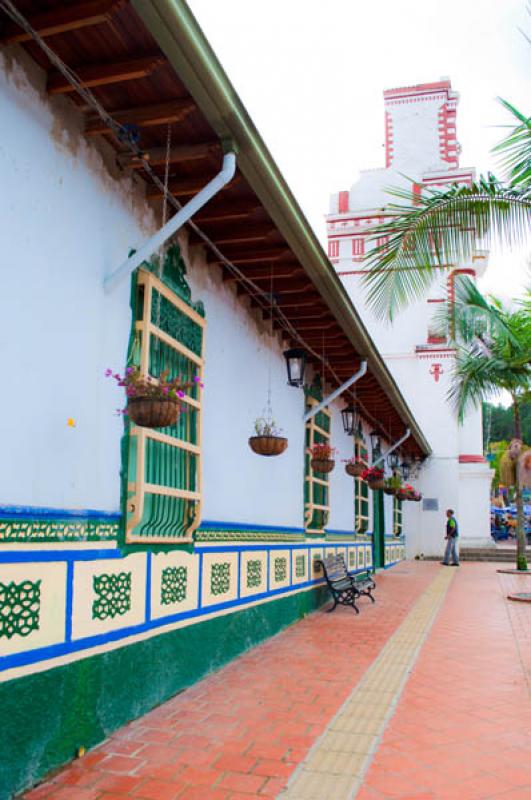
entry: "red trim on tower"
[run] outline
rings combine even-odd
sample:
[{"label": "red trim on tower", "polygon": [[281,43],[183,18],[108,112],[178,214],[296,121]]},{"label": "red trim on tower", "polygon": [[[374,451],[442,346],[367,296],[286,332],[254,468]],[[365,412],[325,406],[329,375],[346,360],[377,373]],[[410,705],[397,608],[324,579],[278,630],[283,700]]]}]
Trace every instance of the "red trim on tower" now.
[{"label": "red trim on tower", "polygon": [[338,213],[348,213],[349,209],[349,191],[340,191],[338,201]]},{"label": "red trim on tower", "polygon": [[478,455],[464,454],[459,456],[459,463],[485,463],[485,459],[482,455]]}]

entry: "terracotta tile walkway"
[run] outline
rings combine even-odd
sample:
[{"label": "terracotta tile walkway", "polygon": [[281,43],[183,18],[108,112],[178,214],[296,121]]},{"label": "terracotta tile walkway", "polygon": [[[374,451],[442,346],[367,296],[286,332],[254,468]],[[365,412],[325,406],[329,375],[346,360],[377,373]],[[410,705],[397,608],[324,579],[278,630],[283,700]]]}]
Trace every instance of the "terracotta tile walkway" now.
[{"label": "terracotta tile walkway", "polygon": [[[115,734],[110,739],[24,797],[72,800],[116,800],[127,797],[148,800],[247,800],[277,796],[390,638],[443,568],[431,562],[405,563],[378,577],[377,604],[364,604],[358,618],[347,608],[329,615],[320,610]],[[356,797],[360,800],[395,798],[422,800],[429,798],[527,800],[531,799],[531,705],[528,682],[531,678],[531,605],[506,602],[507,592],[531,578],[496,574],[496,564],[466,564],[454,572],[455,576]],[[327,789],[322,800],[333,800],[335,792]]]}]

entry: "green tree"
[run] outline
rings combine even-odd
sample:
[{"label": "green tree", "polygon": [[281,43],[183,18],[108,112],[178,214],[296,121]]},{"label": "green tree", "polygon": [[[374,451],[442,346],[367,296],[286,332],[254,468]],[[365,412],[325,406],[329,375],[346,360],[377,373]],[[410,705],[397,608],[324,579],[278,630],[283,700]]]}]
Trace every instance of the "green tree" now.
[{"label": "green tree", "polygon": [[[451,344],[455,347],[456,355],[449,395],[461,422],[469,405],[481,405],[486,396],[491,396],[504,390],[510,394],[512,402],[511,408],[513,416],[513,437],[522,439],[521,416],[521,406],[531,393],[531,316],[526,309],[528,297],[513,310],[504,307],[502,303],[494,298],[485,299],[471,280],[467,277],[460,280],[456,287],[455,302],[446,309],[441,320],[449,332]],[[517,512],[517,565],[519,569],[527,569],[525,529],[522,491],[517,473],[515,492]]]},{"label": "green tree", "polygon": [[[483,431],[484,449],[486,453],[489,446],[502,440],[510,439],[513,433],[513,415],[511,407],[505,407],[487,402],[483,404]],[[531,443],[531,402],[523,401],[520,408],[522,436],[523,441],[528,447]]]}]

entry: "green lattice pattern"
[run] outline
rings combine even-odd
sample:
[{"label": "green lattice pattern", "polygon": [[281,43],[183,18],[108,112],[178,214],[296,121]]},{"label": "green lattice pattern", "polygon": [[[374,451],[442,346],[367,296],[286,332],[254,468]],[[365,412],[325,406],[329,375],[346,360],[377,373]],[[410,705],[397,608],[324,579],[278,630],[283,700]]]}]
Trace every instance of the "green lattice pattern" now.
[{"label": "green lattice pattern", "polygon": [[223,563],[217,563],[212,565],[211,576],[211,593],[214,595],[221,595],[226,593],[229,591],[230,583],[230,562],[225,562]]},{"label": "green lattice pattern", "polygon": [[93,589],[96,597],[93,601],[92,608],[92,618],[101,620],[112,619],[117,616],[121,616],[127,613],[131,608],[131,572],[122,572],[118,574],[102,574],[97,576],[93,575]]},{"label": "green lattice pattern", "polygon": [[257,559],[258,560],[249,560],[247,563],[247,567],[246,584],[247,588],[256,588],[260,586],[262,579],[262,564],[261,560]]},{"label": "green lattice pattern", "polygon": [[178,567],[170,567],[162,569],[161,578],[161,605],[170,605],[181,602],[186,598],[187,588],[187,567],[180,566]]},{"label": "green lattice pattern", "polygon": [[274,559],[274,570],[275,582],[282,582],[286,579],[287,573],[287,559],[284,557],[278,557]]},{"label": "green lattice pattern", "polygon": [[25,637],[35,630],[39,630],[40,596],[41,580],[33,581],[27,580],[19,583],[11,582],[7,584],[0,583],[0,638],[5,636],[9,639],[16,635]]},{"label": "green lattice pattern", "polygon": [[357,567],[356,566],[356,550],[351,549],[349,552],[349,566],[353,568]]},{"label": "green lattice pattern", "polygon": [[33,520],[18,521],[14,520],[0,521],[0,542],[81,541],[96,541],[117,539],[119,528],[119,523],[106,523],[95,521],[78,522]]},{"label": "green lattice pattern", "polygon": [[306,559],[305,555],[297,555],[295,558],[295,574],[297,578],[304,577],[306,572]]},{"label": "green lattice pattern", "polygon": [[171,336],[180,342],[197,355],[201,354],[202,334],[202,328],[181,311],[155,289],[153,289],[153,300],[151,318],[151,322],[163,331]]}]

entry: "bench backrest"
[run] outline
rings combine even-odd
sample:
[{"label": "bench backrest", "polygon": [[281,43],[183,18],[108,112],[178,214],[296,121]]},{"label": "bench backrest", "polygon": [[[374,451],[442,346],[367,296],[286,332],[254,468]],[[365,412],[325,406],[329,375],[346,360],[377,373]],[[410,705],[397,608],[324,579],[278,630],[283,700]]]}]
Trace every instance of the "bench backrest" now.
[{"label": "bench backrest", "polygon": [[325,569],[326,577],[330,580],[338,580],[347,577],[348,573],[344,558],[342,555],[328,554],[323,562]]}]

